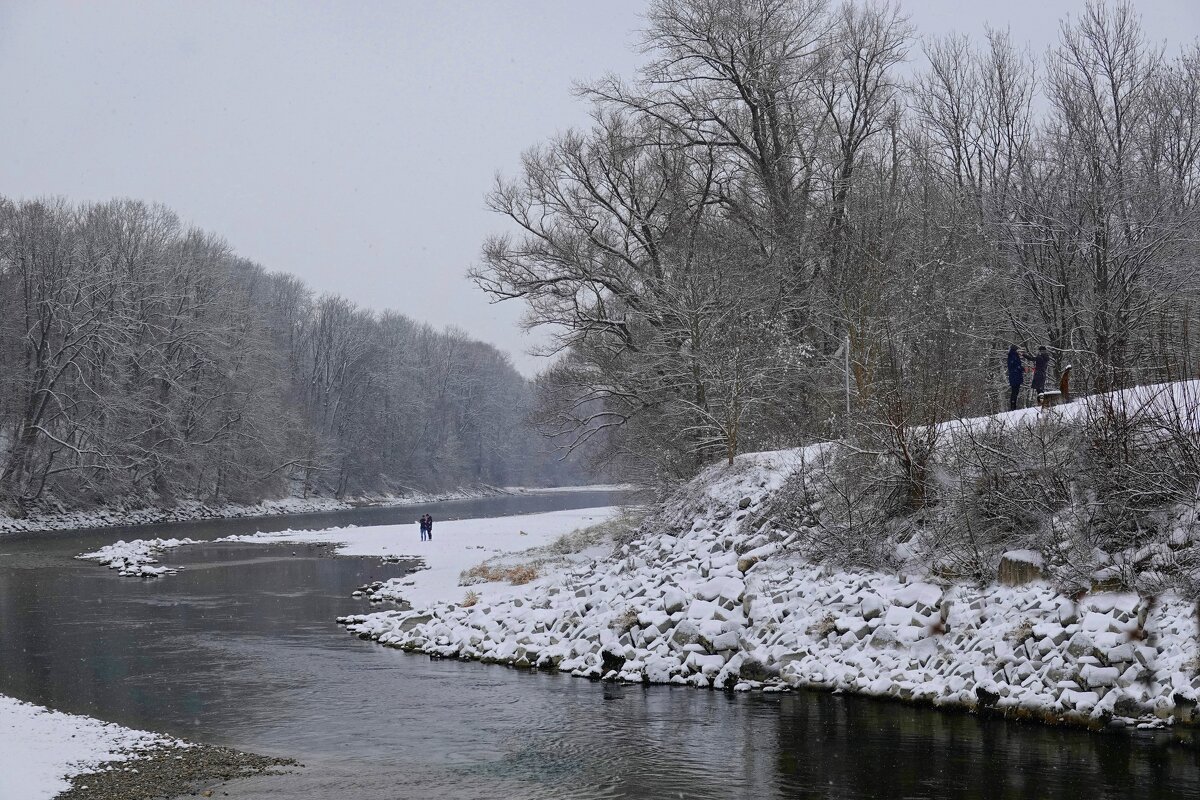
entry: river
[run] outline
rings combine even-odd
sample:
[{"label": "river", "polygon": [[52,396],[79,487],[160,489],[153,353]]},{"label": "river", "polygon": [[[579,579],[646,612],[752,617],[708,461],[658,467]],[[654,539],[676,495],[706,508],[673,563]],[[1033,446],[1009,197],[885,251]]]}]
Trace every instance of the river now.
[{"label": "river", "polygon": [[425,509],[441,520],[606,505],[618,499],[608,493],[563,493],[430,504],[421,508],[375,508],[280,518],[211,521],[0,538],[0,692],[54,708],[268,755],[292,756],[307,766],[290,776],[248,779],[229,789],[234,798],[651,798],[1076,798],[1200,796],[1200,752],[1188,733],[1156,732],[1091,734],[823,693],[737,694],[673,687],[624,686],[406,654],[348,636],[333,619],[368,607],[349,593],[367,581],[403,575],[412,565],[331,556],[327,547],[210,543],[169,551],[162,560],[185,570],[155,581],[132,580],[72,556],[122,538],[182,536],[208,540],[233,533],[410,521]]}]

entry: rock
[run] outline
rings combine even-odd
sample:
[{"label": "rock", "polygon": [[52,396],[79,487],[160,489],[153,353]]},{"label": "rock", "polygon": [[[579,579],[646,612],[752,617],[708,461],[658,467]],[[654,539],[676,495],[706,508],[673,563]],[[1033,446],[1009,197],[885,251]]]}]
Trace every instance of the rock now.
[{"label": "rock", "polygon": [[746,496],[741,498],[738,504],[738,509],[744,509],[748,508],[751,504],[751,498],[748,496]]},{"label": "rock", "polygon": [[1000,560],[997,576],[1000,583],[1011,586],[1018,586],[1042,579],[1044,563],[1041,554],[1030,550],[1015,550],[1004,553]]},{"label": "rock", "polygon": [[936,610],[939,606],[944,592],[938,585],[920,582],[914,582],[905,586],[895,594],[895,604],[901,606],[915,607],[929,611]]},{"label": "rock", "polygon": [[881,627],[874,632],[869,640],[870,646],[881,649],[893,646],[898,642],[895,634],[890,629]]},{"label": "rock", "polygon": [[1114,714],[1122,717],[1137,718],[1149,713],[1150,709],[1134,697],[1127,695],[1123,695],[1114,702],[1113,710]]},{"label": "rock", "polygon": [[901,605],[889,607],[884,618],[884,624],[894,627],[899,627],[913,624],[914,615],[910,609]]},{"label": "rock", "polygon": [[1089,664],[1085,664],[1080,671],[1080,677],[1086,686],[1090,688],[1114,686],[1119,676],[1119,670],[1113,667],[1099,667]]},{"label": "rock", "polygon": [[780,673],[777,668],[764,664],[756,659],[750,658],[746,658],[742,662],[738,669],[738,676],[741,680],[761,682],[778,678]]},{"label": "rock", "polygon": [[711,643],[708,649],[713,653],[737,650],[739,646],[739,638],[737,632],[733,631],[727,631],[717,635],[712,638]]},{"label": "rock", "polygon": [[744,574],[750,570],[755,564],[759,563],[760,558],[753,556],[751,557],[744,557],[739,559],[737,565],[738,571]]},{"label": "rock", "polygon": [[711,649],[711,643],[704,637],[696,626],[689,621],[681,621],[670,634],[670,640],[680,649],[684,649],[691,645],[695,645],[706,651]]},{"label": "rock", "polygon": [[863,598],[860,604],[862,612],[863,619],[867,621],[880,617],[889,606],[879,596],[872,595]]},{"label": "rock", "polygon": [[1104,653],[1105,659],[1110,665],[1118,663],[1131,662],[1135,661],[1135,649],[1131,643],[1123,643],[1109,649]]},{"label": "rock", "polygon": [[1194,699],[1176,691],[1172,697],[1175,706],[1174,715],[1178,721],[1184,724],[1193,724],[1197,718],[1197,701]]},{"label": "rock", "polygon": [[669,587],[665,590],[663,599],[664,605],[664,611],[668,614],[672,614],[686,609],[689,602],[689,597],[682,591],[675,587]]},{"label": "rock", "polygon": [[614,653],[606,648],[601,653],[601,672],[606,675],[610,673],[619,673],[624,667],[626,660],[625,656],[620,654]]},{"label": "rock", "polygon": [[1081,631],[1074,635],[1067,645],[1067,653],[1077,658],[1091,653],[1094,649],[1094,644],[1091,638]]},{"label": "rock", "polygon": [[977,686],[975,692],[979,705],[986,707],[994,706],[1000,699],[1001,695],[995,692],[989,690],[981,686]]},{"label": "rock", "polygon": [[425,614],[419,614],[411,616],[402,621],[398,627],[401,632],[406,632],[420,625],[430,622],[433,618],[432,614],[427,613]]},{"label": "rock", "polygon": [[856,616],[844,617],[835,620],[835,627],[838,632],[843,634],[848,633],[852,634],[856,640],[864,638],[869,632],[869,626],[866,620]]}]

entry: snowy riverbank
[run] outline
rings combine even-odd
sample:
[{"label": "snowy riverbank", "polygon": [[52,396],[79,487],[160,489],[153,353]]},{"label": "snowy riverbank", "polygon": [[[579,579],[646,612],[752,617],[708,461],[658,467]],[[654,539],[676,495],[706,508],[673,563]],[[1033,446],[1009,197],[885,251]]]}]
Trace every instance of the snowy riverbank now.
[{"label": "snowy riverbank", "polygon": [[188,745],[173,738],[126,728],[87,717],[61,713],[0,695],[0,797],[15,800],[47,800],[70,788],[72,777],[104,769],[120,769],[143,754],[166,747],[180,748]]},{"label": "snowy riverbank", "polygon": [[[428,591],[413,595],[413,610],[390,610],[340,619],[352,633],[390,646],[447,657],[557,669],[584,677],[744,690],[811,687],[972,709],[987,707],[1009,714],[1092,725],[1105,723],[1150,726],[1192,722],[1199,688],[1194,606],[1171,596],[1148,598],[1104,592],[1068,599],[1042,581],[1019,586],[942,586],[909,576],[830,570],[788,554],[789,537],[772,528],[761,509],[802,458],[798,450],[742,456],[732,468],[713,467],[658,514],[656,525],[600,562],[567,564],[533,582],[463,604],[460,587],[439,597]],[[404,587],[393,580],[378,594],[404,596]],[[355,542],[354,552],[373,552],[366,539]]]},{"label": "snowy riverbank", "polygon": [[247,505],[231,504],[210,505],[196,501],[182,501],[169,508],[102,507],[85,511],[48,511],[23,518],[16,518],[0,514],[0,535],[7,533],[23,533],[170,523],[210,519],[250,518],[339,511],[364,506],[401,506],[519,494],[525,495],[549,492],[582,491],[618,491],[635,488],[625,485],[600,485],[550,488],[526,487],[477,487],[430,493],[414,492],[403,495],[374,495],[341,500],[333,498],[285,498]]},{"label": "snowy riverbank", "polygon": [[[417,559],[421,565],[412,574],[386,583],[372,593],[376,598],[403,601],[417,607],[440,602],[459,603],[469,591],[481,598],[505,597],[523,590],[504,581],[473,580],[468,584],[462,583],[462,574],[486,561],[497,563],[514,556],[527,563],[535,557],[530,555],[553,543],[565,534],[610,520],[619,510],[615,506],[557,511],[537,514],[478,519],[456,520],[435,523],[433,541],[420,542],[415,524],[332,529],[321,531],[288,531],[229,537],[221,541],[255,542],[336,543],[338,556],[377,556],[402,560]],[[543,570],[555,574],[567,565],[590,564],[607,554],[612,548],[596,547],[552,558],[544,556],[538,560]]]},{"label": "snowy riverbank", "polygon": [[4,800],[116,800],[149,800],[163,797],[213,795],[213,786],[234,779],[278,771],[296,764],[290,759],[259,756],[221,747],[190,742],[163,735],[136,730],[84,716],[62,713],[0,695],[0,797]]}]

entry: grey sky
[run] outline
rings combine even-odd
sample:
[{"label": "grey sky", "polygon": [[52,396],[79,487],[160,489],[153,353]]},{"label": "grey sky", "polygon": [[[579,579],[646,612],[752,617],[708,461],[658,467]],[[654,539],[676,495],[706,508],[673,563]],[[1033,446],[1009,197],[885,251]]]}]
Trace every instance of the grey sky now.
[{"label": "grey sky", "polygon": [[[455,325],[510,352],[520,370],[532,375],[541,362],[523,354],[532,341],[514,327],[522,308],[512,303],[494,306],[463,277],[485,235],[503,225],[481,202],[496,170],[513,173],[522,150],[559,130],[586,122],[586,110],[570,93],[571,82],[611,71],[630,75],[639,59],[632,47],[644,0],[334,3],[167,2],[35,3],[0,1],[0,193],[15,197],[62,195],[79,202],[125,196],[166,203],[190,222],[223,235],[241,255],[301,277],[319,291],[336,291],[367,307],[396,309],[437,326]],[[980,32],[986,19],[1041,51],[1056,35],[1058,17],[1082,9],[1082,0],[1015,0],[1005,3],[958,0],[911,0],[903,6],[921,33]],[[1151,37],[1176,44],[1200,34],[1200,4],[1192,0],[1146,0],[1137,3]]]}]

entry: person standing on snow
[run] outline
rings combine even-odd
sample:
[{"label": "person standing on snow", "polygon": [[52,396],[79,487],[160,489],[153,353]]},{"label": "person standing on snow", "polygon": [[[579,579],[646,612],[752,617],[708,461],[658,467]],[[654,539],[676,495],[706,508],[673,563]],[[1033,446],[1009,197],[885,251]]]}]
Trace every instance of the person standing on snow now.
[{"label": "person standing on snow", "polygon": [[1024,378],[1024,367],[1021,355],[1016,344],[1012,344],[1009,349],[1007,359],[1007,371],[1010,390],[1009,403],[1009,411],[1016,410],[1020,391]]},{"label": "person standing on snow", "polygon": [[432,534],[433,520],[432,515],[426,514],[426,529],[429,541],[433,540],[432,539]]},{"label": "person standing on snow", "polygon": [[1040,395],[1044,391],[1050,354],[1045,346],[1039,346],[1036,357],[1025,353],[1024,358],[1034,362],[1034,372],[1031,385],[1036,395]]},{"label": "person standing on snow", "polygon": [[419,520],[421,541],[426,541],[427,537],[428,523],[427,524],[428,515],[423,514]]}]

